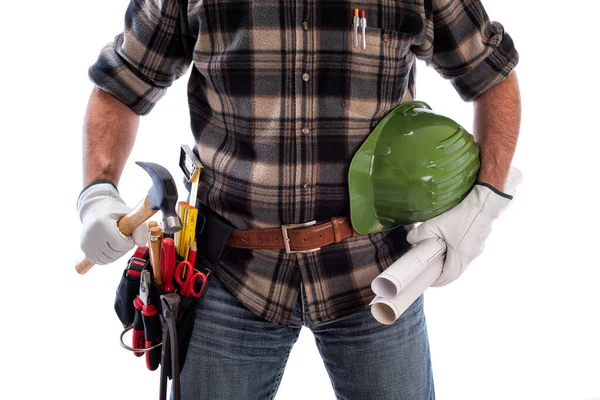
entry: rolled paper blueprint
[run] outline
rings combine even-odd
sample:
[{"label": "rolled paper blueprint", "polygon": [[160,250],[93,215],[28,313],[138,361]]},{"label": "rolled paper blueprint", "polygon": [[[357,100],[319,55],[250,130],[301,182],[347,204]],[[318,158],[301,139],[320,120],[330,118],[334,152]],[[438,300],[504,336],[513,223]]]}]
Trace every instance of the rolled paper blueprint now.
[{"label": "rolled paper blueprint", "polygon": [[378,296],[388,298],[392,298],[398,295],[414,281],[428,266],[438,259],[444,256],[446,249],[446,245],[442,239],[438,238],[430,238],[419,243],[397,260],[372,281],[371,287],[374,293]]},{"label": "rolled paper blueprint", "polygon": [[377,321],[383,324],[389,325],[396,321],[409,306],[429,287],[438,279],[441,274],[444,257],[439,257],[427,266],[423,272],[410,283],[407,287],[403,288],[399,295],[392,298],[376,297],[371,303],[371,310],[372,314]]}]

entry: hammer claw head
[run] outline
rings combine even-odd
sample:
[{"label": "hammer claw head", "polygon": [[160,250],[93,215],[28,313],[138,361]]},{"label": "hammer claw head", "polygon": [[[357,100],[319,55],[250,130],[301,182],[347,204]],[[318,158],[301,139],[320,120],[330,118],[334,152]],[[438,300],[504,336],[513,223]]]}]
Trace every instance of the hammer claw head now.
[{"label": "hammer claw head", "polygon": [[181,222],[176,213],[176,208],[178,197],[176,185],[172,176],[166,168],[158,164],[149,162],[141,162],[139,161],[135,163],[145,170],[150,176],[153,182],[152,186],[148,192],[148,197],[151,208],[155,210],[160,209],[163,215],[163,231],[166,233],[174,233],[181,230]]}]

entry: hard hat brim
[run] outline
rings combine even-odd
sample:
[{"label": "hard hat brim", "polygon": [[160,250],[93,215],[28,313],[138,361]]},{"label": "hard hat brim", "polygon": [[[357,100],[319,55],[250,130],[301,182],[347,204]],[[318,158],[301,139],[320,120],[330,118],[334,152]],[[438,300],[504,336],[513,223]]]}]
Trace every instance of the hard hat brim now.
[{"label": "hard hat brim", "polygon": [[385,221],[380,221],[373,208],[373,202],[370,198],[372,195],[370,174],[372,167],[374,150],[383,127],[393,114],[394,110],[380,121],[373,131],[369,135],[355,154],[351,162],[348,175],[348,180],[350,207],[351,222],[354,230],[360,234],[368,234],[386,231],[392,229],[398,225]]},{"label": "hard hat brim", "polygon": [[383,227],[379,222],[375,213],[372,207],[372,203],[369,199],[370,193],[370,181],[368,173],[370,169],[373,148],[376,142],[371,135],[363,144],[355,155],[351,163],[348,179],[351,222],[354,230],[360,234],[366,234],[380,231]]}]

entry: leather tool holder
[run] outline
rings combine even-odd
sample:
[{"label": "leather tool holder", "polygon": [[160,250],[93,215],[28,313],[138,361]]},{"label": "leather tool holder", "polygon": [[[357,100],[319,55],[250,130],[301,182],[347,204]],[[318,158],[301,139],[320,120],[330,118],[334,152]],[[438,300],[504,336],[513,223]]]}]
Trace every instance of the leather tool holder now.
[{"label": "leather tool holder", "polygon": [[[135,302],[140,303],[138,296],[140,291],[140,281],[142,271],[153,272],[149,262],[149,255],[147,251],[141,257],[131,257],[118,285],[114,305],[115,311],[125,329],[121,334],[121,346],[139,356],[149,352],[146,358],[147,367],[151,370],[156,370],[161,363],[161,341],[163,336],[162,327],[166,326],[163,320],[163,303],[160,296],[166,294],[160,287],[152,282],[150,286],[148,303],[157,309],[156,320],[145,319],[143,326],[145,330],[146,341],[150,340],[152,344],[149,351],[147,341],[145,347],[135,340],[135,324],[140,330],[139,313],[134,304]],[[176,322],[176,332],[178,347],[178,373],[183,369],[194,323],[196,306],[201,297],[187,296],[179,296],[180,299]],[[124,333],[134,329],[134,341],[133,346],[126,345],[123,341]],[[171,363],[167,362],[162,366],[170,380],[173,376]],[[195,269],[204,272],[210,277],[210,271],[203,267],[201,261],[196,260]],[[137,248],[136,255],[143,253],[145,248]],[[145,328],[152,329],[152,337],[147,337],[148,332]],[[173,281],[177,293],[180,289],[177,282]],[[177,263],[183,260],[177,256]]]}]

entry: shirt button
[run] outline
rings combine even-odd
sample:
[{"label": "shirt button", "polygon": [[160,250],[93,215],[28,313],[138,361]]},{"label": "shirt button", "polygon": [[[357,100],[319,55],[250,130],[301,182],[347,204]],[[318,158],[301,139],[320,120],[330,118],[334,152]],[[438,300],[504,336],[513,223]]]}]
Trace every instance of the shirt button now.
[{"label": "shirt button", "polygon": [[302,23],[302,27],[304,30],[308,30],[309,25],[307,21],[305,21]]},{"label": "shirt button", "polygon": [[310,182],[309,181],[305,181],[302,183],[302,187],[304,188],[308,188],[310,186]]},{"label": "shirt button", "polygon": [[304,134],[308,134],[310,131],[311,130],[307,127],[305,127],[302,129],[302,133]]},{"label": "shirt button", "polygon": [[302,78],[304,81],[308,81],[310,79],[310,75],[308,73],[304,73],[302,76]]}]

